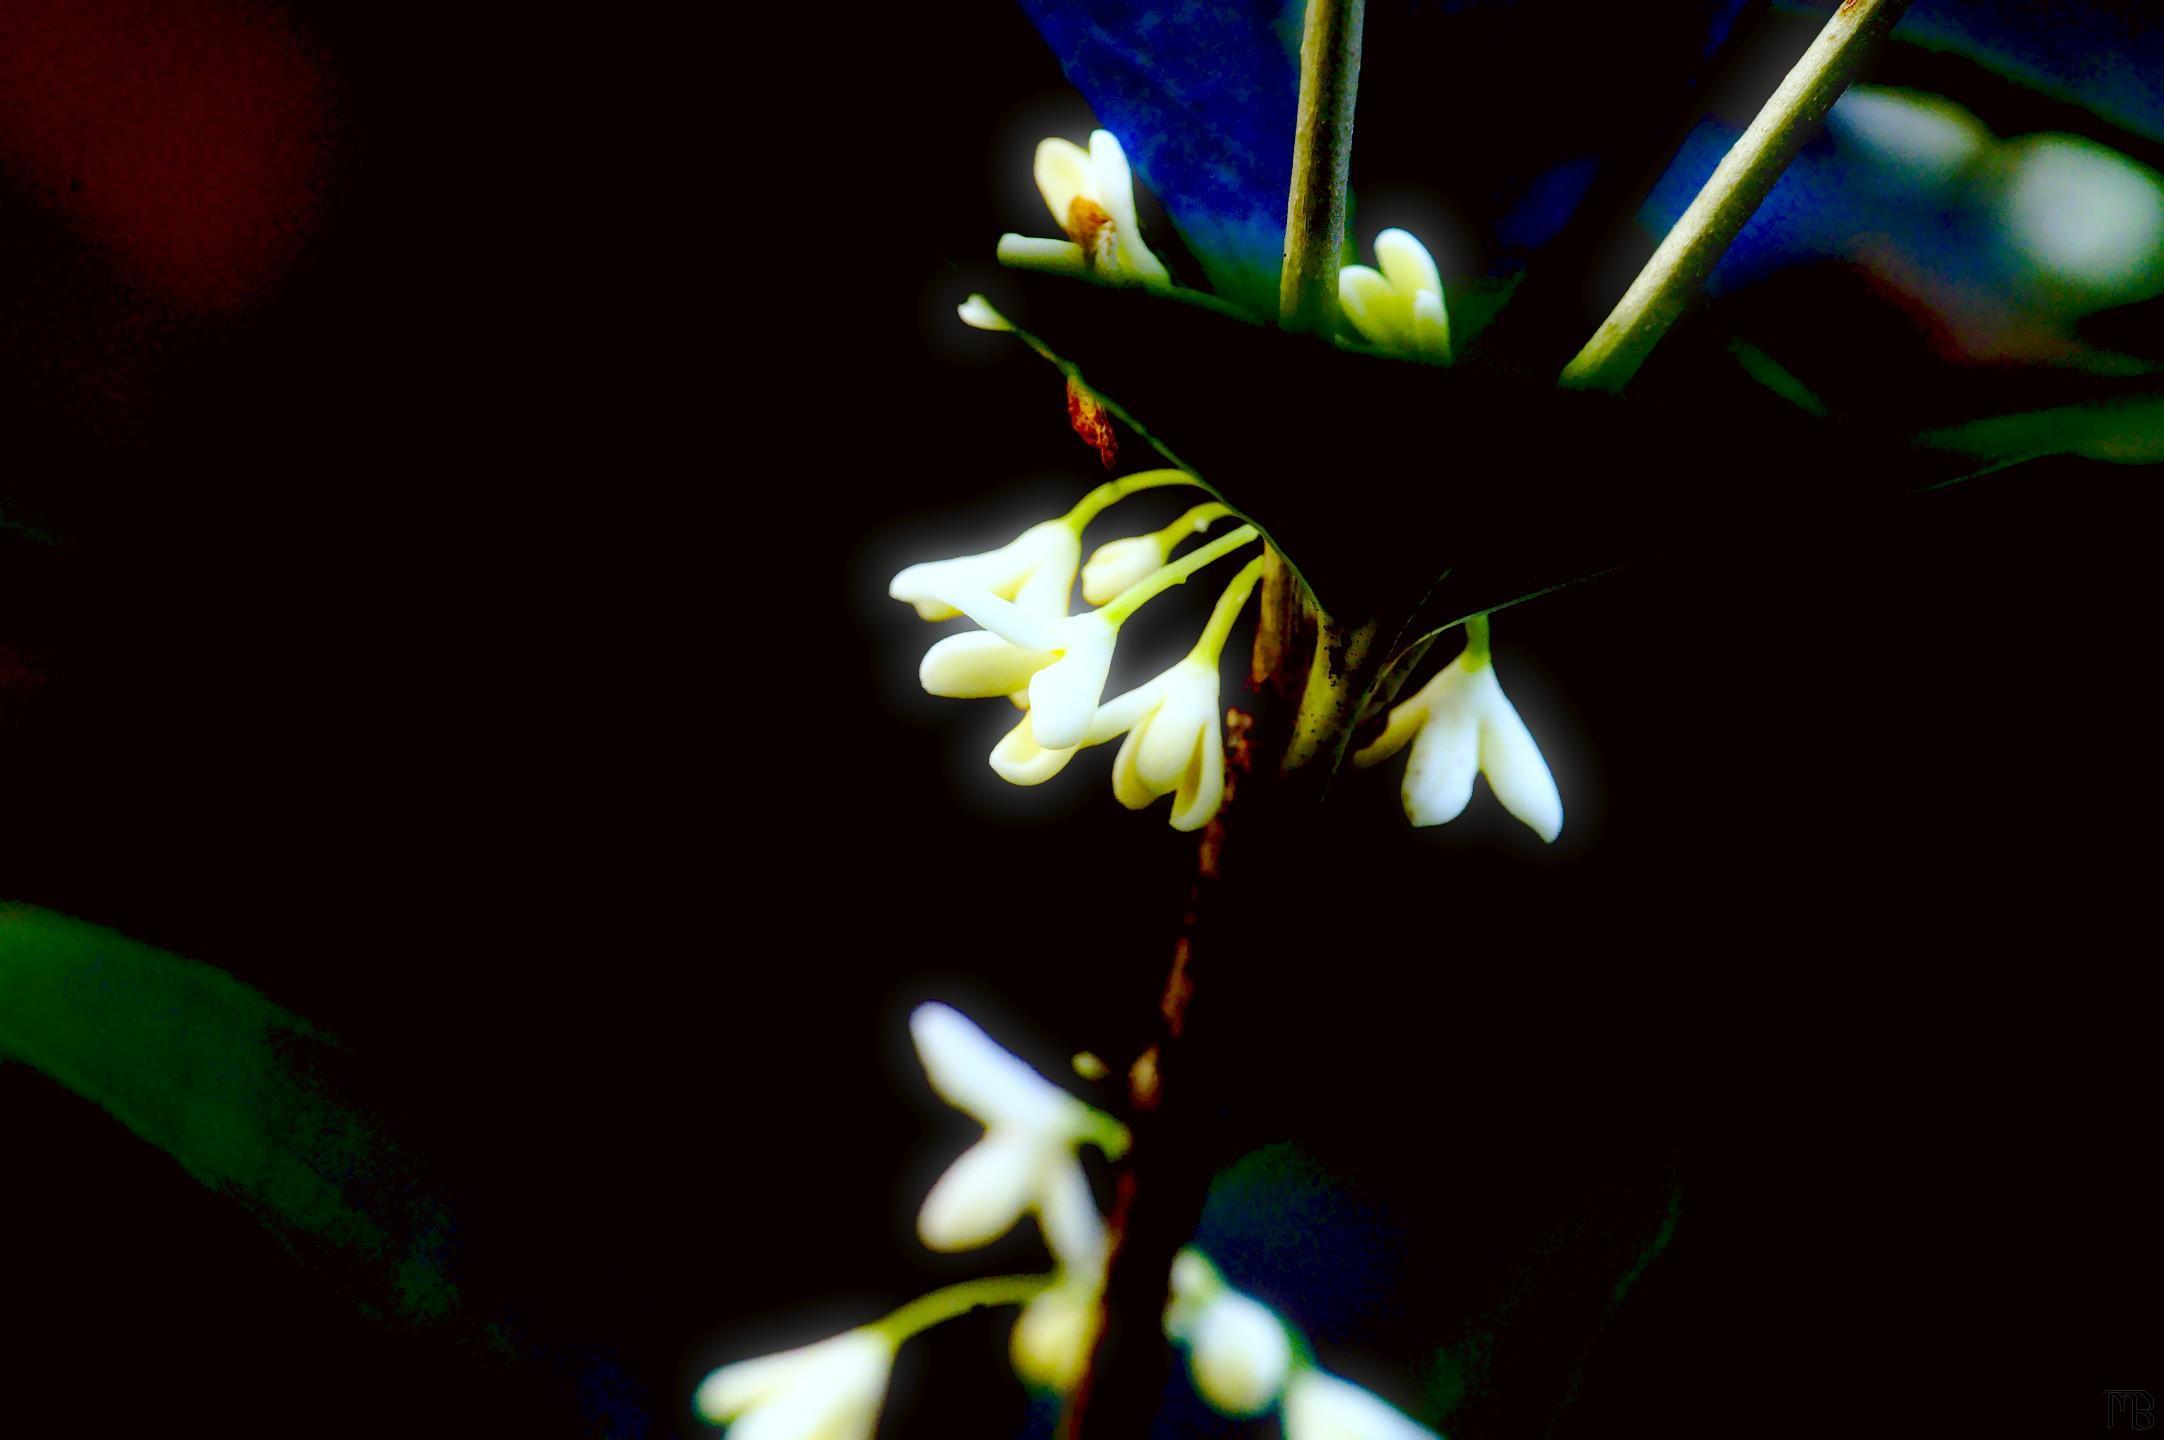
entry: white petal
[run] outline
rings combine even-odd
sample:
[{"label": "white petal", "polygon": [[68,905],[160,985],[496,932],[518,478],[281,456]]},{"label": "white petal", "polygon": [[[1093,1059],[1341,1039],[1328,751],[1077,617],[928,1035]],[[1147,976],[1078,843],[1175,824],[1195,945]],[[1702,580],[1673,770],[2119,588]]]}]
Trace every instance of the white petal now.
[{"label": "white petal", "polygon": [[1340,303],[1348,319],[1363,338],[1380,349],[1402,350],[1410,341],[1409,312],[1403,299],[1396,294],[1382,275],[1366,266],[1350,265],[1340,268]]},{"label": "white petal", "polygon": [[1402,784],[1402,797],[1407,816],[1415,827],[1442,824],[1462,814],[1470,799],[1479,759],[1479,726],[1477,716],[1460,712],[1442,713],[1432,713],[1415,740]]},{"label": "white petal", "polygon": [[995,1127],[959,1158],[935,1184],[925,1200],[918,1216],[918,1234],[925,1246],[937,1251],[956,1251],[980,1247],[1002,1236],[1025,1213],[1037,1189],[1039,1172],[1046,1160],[1047,1146],[1039,1135]]},{"label": "white petal", "polygon": [[1421,358],[1437,363],[1448,363],[1451,358],[1450,335],[1446,308],[1440,292],[1423,290],[1416,294],[1411,313],[1414,353]]},{"label": "white petal", "polygon": [[1122,270],[1131,277],[1151,282],[1169,279],[1168,272],[1142,240],[1134,197],[1132,171],[1117,139],[1108,131],[1100,129],[1092,133],[1090,153],[1097,180],[1097,198],[1114,222]]},{"label": "white petal", "polygon": [[1168,687],[1165,700],[1142,737],[1135,764],[1140,782],[1157,794],[1167,794],[1178,787],[1193,764],[1205,730],[1216,721],[1216,691],[1214,683],[1206,685],[1194,683],[1191,674],[1183,673],[1181,679]]},{"label": "white petal", "polygon": [[1223,800],[1225,771],[1221,729],[1213,716],[1211,723],[1205,728],[1194,764],[1175,793],[1170,822],[1174,829],[1185,832],[1201,829],[1214,817]]},{"label": "white petal", "polygon": [[1037,742],[1051,749],[1079,745],[1088,733],[1109,672],[1116,634],[1111,624],[1093,613],[1077,616],[1064,623],[1064,654],[1053,664],[1037,671],[1029,683],[1030,702]]},{"label": "white petal", "polygon": [[756,1407],[731,1427],[728,1440],[868,1440],[873,1435],[892,1364],[892,1348],[870,1332],[856,1331],[812,1347],[816,1354],[787,1393]]},{"label": "white petal", "polygon": [[1072,1134],[1077,1112],[1087,1109],[1082,1102],[1052,1084],[1022,1060],[1002,1048],[969,1019],[947,1005],[934,1002],[918,1006],[908,1020],[912,1039],[933,1090],[946,1102],[983,1123],[1042,1133]]},{"label": "white petal", "polygon": [[1094,606],[1103,606],[1129,587],[1153,574],[1165,564],[1167,548],[1164,536],[1153,533],[1109,542],[1096,550],[1081,571],[1084,601]]},{"label": "white petal", "polygon": [[1378,233],[1373,246],[1379,268],[1395,291],[1409,302],[1417,292],[1424,289],[1441,294],[1442,285],[1439,274],[1430,254],[1417,238],[1402,229],[1391,228]]},{"label": "white petal", "polygon": [[1058,619],[1067,618],[1070,598],[1080,560],[1080,537],[1064,520],[1055,520],[1028,531],[1016,544],[1027,542],[1029,569],[1011,598],[1020,610],[1036,615]]},{"label": "white petal", "polygon": [[946,636],[931,647],[920,664],[920,682],[927,693],[950,698],[985,698],[1007,695],[1029,684],[1032,678],[1056,661],[1051,653],[1022,649],[984,630]]},{"label": "white petal", "polygon": [[1212,1407],[1229,1416],[1258,1415],[1273,1404],[1283,1386],[1291,1360],[1291,1348],[1283,1326],[1269,1309],[1247,1296],[1228,1290],[1204,1307],[1191,1330],[1190,1372],[1198,1392]]},{"label": "white petal", "polygon": [[[1038,613],[988,589],[935,584],[934,597],[949,604],[991,632],[1021,648],[1055,653],[1066,648],[1077,629],[1061,618]],[[1026,572],[1025,567],[1017,567],[1011,583],[1018,585]]]},{"label": "white petal", "polygon": [[1015,268],[1062,274],[1086,274],[1088,269],[1085,253],[1080,246],[1068,240],[1028,237],[1010,232],[1001,236],[996,247],[996,258],[1002,264]]},{"label": "white petal", "polygon": [[935,591],[942,587],[963,586],[986,586],[993,575],[992,554],[911,564],[890,580],[889,597],[914,605],[921,618],[931,622],[955,618],[961,612],[936,597]]},{"label": "white petal", "polygon": [[1434,1433],[1403,1415],[1371,1393],[1318,1369],[1303,1369],[1294,1375],[1286,1389],[1283,1412],[1285,1440],[1438,1440]]},{"label": "white petal", "polygon": [[1064,1148],[1056,1157],[1048,1157],[1038,1176],[1036,1206],[1046,1245],[1064,1270],[1079,1274],[1094,1273],[1104,1265],[1107,1232],[1081,1164],[1073,1152]]},{"label": "white petal", "polygon": [[1033,177],[1053,219],[1062,230],[1066,229],[1074,200],[1079,197],[1101,205],[1103,201],[1097,190],[1097,173],[1090,152],[1063,138],[1049,137],[1039,142],[1033,160]]},{"label": "white petal", "polygon": [[1012,1333],[1010,1352],[1017,1374],[1028,1384],[1064,1393],[1072,1390],[1081,1377],[1094,1344],[1100,1320],[1100,1301],[1094,1289],[1079,1285],[1060,1285],[1039,1294],[1024,1306]]},{"label": "white petal", "polygon": [[1142,783],[1136,772],[1136,759],[1155,712],[1154,704],[1132,728],[1115,757],[1112,776],[1114,794],[1119,803],[1130,809],[1144,809],[1157,798],[1157,793]]},{"label": "white petal", "polygon": [[1483,720],[1480,733],[1480,766],[1495,794],[1506,810],[1532,828],[1544,841],[1552,843],[1560,832],[1563,816],[1560,794],[1547,764],[1519,715],[1498,688]]},{"label": "white petal", "polygon": [[729,1420],[754,1405],[770,1399],[785,1391],[816,1349],[813,1345],[725,1365],[709,1374],[698,1388],[694,1404],[702,1415],[715,1422]]},{"label": "white petal", "polygon": [[1019,723],[1002,738],[990,756],[991,767],[1002,778],[1015,785],[1026,786],[1044,783],[1060,772],[1076,752],[1077,747],[1052,750],[1038,745],[1033,735],[1031,715],[1025,712]]},{"label": "white petal", "polygon": [[1099,705],[1083,744],[1096,746],[1130,731],[1160,704],[1171,675],[1168,671]]},{"label": "white petal", "polygon": [[990,305],[982,294],[972,294],[957,307],[957,314],[964,323],[978,329],[998,332],[1012,330],[1011,324]]}]

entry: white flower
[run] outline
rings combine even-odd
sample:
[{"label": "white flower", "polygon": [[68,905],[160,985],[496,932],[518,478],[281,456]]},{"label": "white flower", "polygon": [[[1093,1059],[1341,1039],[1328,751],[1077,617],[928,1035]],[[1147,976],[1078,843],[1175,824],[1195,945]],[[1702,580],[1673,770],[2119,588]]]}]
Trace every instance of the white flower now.
[{"label": "white flower", "polygon": [[1434,1432],[1414,1422],[1371,1393],[1340,1378],[1314,1368],[1304,1368],[1294,1375],[1286,1389],[1283,1408],[1284,1440],[1440,1440]]},{"label": "white flower", "polygon": [[1012,325],[980,294],[972,294],[957,307],[957,313],[964,323],[981,330],[999,332],[1012,331]]},{"label": "white flower", "polygon": [[1004,1234],[1027,1210],[1036,1212],[1049,1249],[1065,1270],[1089,1275],[1102,1266],[1106,1234],[1076,1152],[1080,1143],[1093,1143],[1115,1158],[1126,1146],[1126,1132],[1117,1122],[1049,1082],[952,1008],[935,1003],[918,1006],[909,1020],[913,1040],[935,1093],[985,1125],[985,1134],[934,1184],[919,1213],[919,1237],[934,1250],[953,1251],[984,1245]]},{"label": "white flower", "polygon": [[951,619],[962,612],[939,597],[942,591],[981,591],[1015,603],[1031,613],[1064,616],[1080,558],[1080,539],[1078,529],[1062,517],[1034,525],[1000,548],[980,554],[913,564],[897,574],[890,583],[889,596],[913,604],[922,618],[930,622]]},{"label": "white flower", "polygon": [[1245,1295],[1228,1288],[1201,1308],[1190,1330],[1189,1370],[1199,1395],[1215,1409],[1230,1416],[1254,1416],[1270,1408],[1283,1388],[1292,1357],[1290,1342],[1282,1324],[1267,1307]]},{"label": "white flower", "polygon": [[1407,231],[1387,228],[1375,237],[1374,248],[1380,270],[1358,265],[1344,266],[1339,273],[1340,304],[1352,326],[1370,343],[1387,351],[1437,363],[1447,363],[1451,357],[1448,320],[1439,273],[1427,249]]},{"label": "white flower", "polygon": [[1070,749],[1082,743],[1095,716],[1110,667],[1118,628],[1096,611],[1054,620],[1029,616],[986,595],[968,599],[949,594],[967,613],[987,629],[946,637],[929,649],[920,665],[919,681],[928,693],[951,698],[985,698],[1025,692],[1034,734],[1047,748]]},{"label": "white flower", "polygon": [[725,1366],[710,1374],[698,1389],[695,1404],[700,1414],[714,1423],[730,1423],[729,1440],[868,1440],[873,1435],[894,1359],[894,1341],[867,1327],[807,1346]]},{"label": "white flower", "polygon": [[1141,239],[1134,198],[1132,173],[1120,144],[1109,131],[1094,130],[1088,151],[1062,138],[1046,138],[1037,147],[1033,170],[1039,191],[1067,240],[1038,239],[1010,233],[1000,237],[997,257],[1006,264],[1072,273],[1091,272],[1105,278],[1154,285],[1169,284],[1169,273]]},{"label": "white flower", "polygon": [[1191,832],[1207,824],[1223,801],[1224,757],[1219,705],[1219,673],[1216,659],[1191,655],[1149,681],[1098,706],[1080,742],[1068,747],[1048,747],[1039,740],[1038,712],[1035,707],[994,748],[991,768],[1014,785],[1038,785],[1060,772],[1079,749],[1127,736],[1113,764],[1114,796],[1129,809],[1142,809],[1167,793],[1175,796],[1169,823],[1176,829]]},{"label": "white flower", "polygon": [[1108,542],[1095,550],[1081,572],[1083,599],[1091,605],[1103,605],[1134,584],[1139,583],[1163,567],[1173,548],[1189,535],[1204,532],[1212,522],[1231,513],[1227,506],[1213,502],[1197,506],[1156,532]]},{"label": "white flower", "polygon": [[1101,1324],[1101,1280],[1094,1277],[1086,1283],[1060,1283],[1040,1293],[1025,1304],[1012,1332],[1010,1348],[1014,1368],[1025,1383],[1063,1393],[1070,1392],[1082,1377]]},{"label": "white flower", "polygon": [[1414,745],[1401,790],[1406,814],[1415,826],[1436,825],[1456,818],[1468,805],[1476,772],[1484,775],[1504,808],[1550,843],[1559,835],[1563,817],[1559,792],[1538,747],[1498,683],[1483,640],[1465,650],[1413,697],[1392,709],[1384,733],[1354,756],[1355,766],[1368,767],[1389,757],[1411,740]]}]

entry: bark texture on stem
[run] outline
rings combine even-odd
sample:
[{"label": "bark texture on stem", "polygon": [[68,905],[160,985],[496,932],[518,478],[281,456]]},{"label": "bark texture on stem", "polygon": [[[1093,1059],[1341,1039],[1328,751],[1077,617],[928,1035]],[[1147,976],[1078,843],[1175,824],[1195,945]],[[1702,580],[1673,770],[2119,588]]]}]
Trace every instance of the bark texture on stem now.
[{"label": "bark texture on stem", "polygon": [[1716,264],[1856,74],[1877,43],[1900,19],[1910,0],[1845,0],[1724,158],[1594,336],[1564,370],[1561,379],[1566,386],[1614,391],[1625,385],[1698,292]]}]

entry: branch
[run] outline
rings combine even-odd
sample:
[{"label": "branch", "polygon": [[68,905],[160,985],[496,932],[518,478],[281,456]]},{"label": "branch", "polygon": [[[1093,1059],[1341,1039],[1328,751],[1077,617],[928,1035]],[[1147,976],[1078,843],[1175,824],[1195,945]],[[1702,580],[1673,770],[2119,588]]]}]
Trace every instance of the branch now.
[{"label": "branch", "polygon": [[1704,280],[1860,68],[1876,42],[1898,22],[1910,0],[1845,0],[1722,161],[1598,331],[1561,374],[1566,387],[1620,391],[1700,288]]},{"label": "branch", "polygon": [[1329,334],[1337,327],[1338,273],[1344,240],[1345,205],[1364,16],[1364,0],[1307,0],[1303,33],[1300,86],[1280,300],[1281,321],[1290,329]]}]

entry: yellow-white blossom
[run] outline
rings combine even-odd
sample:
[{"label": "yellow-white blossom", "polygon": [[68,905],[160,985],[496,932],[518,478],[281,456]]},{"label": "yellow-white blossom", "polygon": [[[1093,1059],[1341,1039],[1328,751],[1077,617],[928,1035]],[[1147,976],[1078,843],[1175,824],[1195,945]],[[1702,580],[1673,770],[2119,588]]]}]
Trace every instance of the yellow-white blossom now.
[{"label": "yellow-white blossom", "polygon": [[694,1402],[699,1413],[713,1423],[729,1423],[729,1440],[871,1440],[892,1368],[895,1342],[875,1328],[861,1328],[804,1347],[730,1364],[711,1373],[700,1386]]},{"label": "yellow-white blossom", "polygon": [[1017,1374],[1029,1385],[1064,1393],[1071,1391],[1084,1373],[1101,1324],[1102,1275],[1064,1281],[1041,1292],[1024,1304],[1010,1337],[1010,1355]]},{"label": "yellow-white blossom", "polygon": [[1220,1413],[1233,1416],[1258,1416],[1276,1403],[1292,1363],[1292,1343],[1283,1323],[1266,1306],[1226,1284],[1207,1257],[1190,1245],[1178,1253],[1172,1266],[1165,1322],[1166,1334],[1187,1348],[1189,1374],[1202,1398]]},{"label": "yellow-white blossom", "polygon": [[1033,731],[1050,749],[1078,746],[1089,731],[1109,672],[1118,626],[1102,610],[1056,618],[1034,613],[990,593],[941,590],[938,596],[984,626],[984,630],[949,636],[931,646],[920,665],[919,679],[927,693],[952,698],[1007,696],[1026,691]]},{"label": "yellow-white blossom", "polygon": [[1032,613],[1056,616],[1065,615],[1080,559],[1080,530],[1063,517],[1031,526],[1007,544],[989,552],[909,565],[890,581],[889,596],[914,605],[920,617],[928,621],[950,620],[962,612],[939,596],[942,591],[986,593],[1013,602]]},{"label": "yellow-white blossom", "polygon": [[1559,791],[1538,747],[1497,681],[1487,644],[1484,616],[1469,624],[1468,647],[1413,697],[1392,709],[1384,733],[1353,757],[1356,766],[1367,767],[1388,758],[1410,741],[1413,747],[1401,790],[1406,814],[1415,826],[1429,826],[1455,819],[1468,805],[1476,773],[1483,774],[1503,807],[1551,843],[1564,821]]},{"label": "yellow-white blossom", "polygon": [[1216,520],[1232,513],[1228,507],[1214,501],[1194,507],[1166,526],[1151,533],[1110,541],[1096,549],[1081,570],[1082,594],[1087,603],[1100,606],[1162,568],[1177,544],[1192,535],[1202,533]]},{"label": "yellow-white blossom", "polygon": [[1379,232],[1373,245],[1380,270],[1358,265],[1343,266],[1339,273],[1340,305],[1351,324],[1370,344],[1394,353],[1437,363],[1447,363],[1451,357],[1448,317],[1439,273],[1427,249],[1407,231],[1392,228]]},{"label": "yellow-white blossom", "polygon": [[997,258],[1010,265],[1069,273],[1093,273],[1103,278],[1152,285],[1170,284],[1168,271],[1142,240],[1137,217],[1131,170],[1119,142],[1108,130],[1094,130],[1087,150],[1061,138],[1046,138],[1037,146],[1033,168],[1036,184],[1051,214],[1067,238],[1059,241],[1005,234],[998,241]]},{"label": "yellow-white blossom", "polygon": [[1434,1432],[1406,1417],[1372,1393],[1319,1369],[1306,1367],[1296,1372],[1286,1387],[1283,1405],[1283,1432],[1286,1440],[1440,1440]]},{"label": "yellow-white blossom", "polygon": [[911,1036],[935,1093],[985,1126],[985,1133],[935,1184],[920,1209],[917,1231],[927,1247],[944,1251],[974,1248],[998,1239],[1025,1213],[1035,1211],[1049,1249],[1067,1272],[1092,1275],[1103,1266],[1105,1231],[1077,1153],[1081,1143],[1094,1144],[1114,1158],[1126,1148],[1125,1127],[1056,1086],[997,1044],[972,1022],[947,1005],[920,1005],[910,1016]]},{"label": "yellow-white blossom", "polygon": [[1219,697],[1220,656],[1231,626],[1260,576],[1260,560],[1245,566],[1222,593],[1200,640],[1184,659],[1148,681],[1098,706],[1081,740],[1068,747],[1045,745],[1034,707],[995,747],[990,762],[1000,776],[1020,786],[1041,783],[1059,772],[1079,749],[1127,736],[1112,766],[1115,797],[1130,809],[1145,808],[1161,795],[1174,795],[1170,824],[1182,831],[1198,830],[1213,818],[1224,797],[1224,756]]}]

